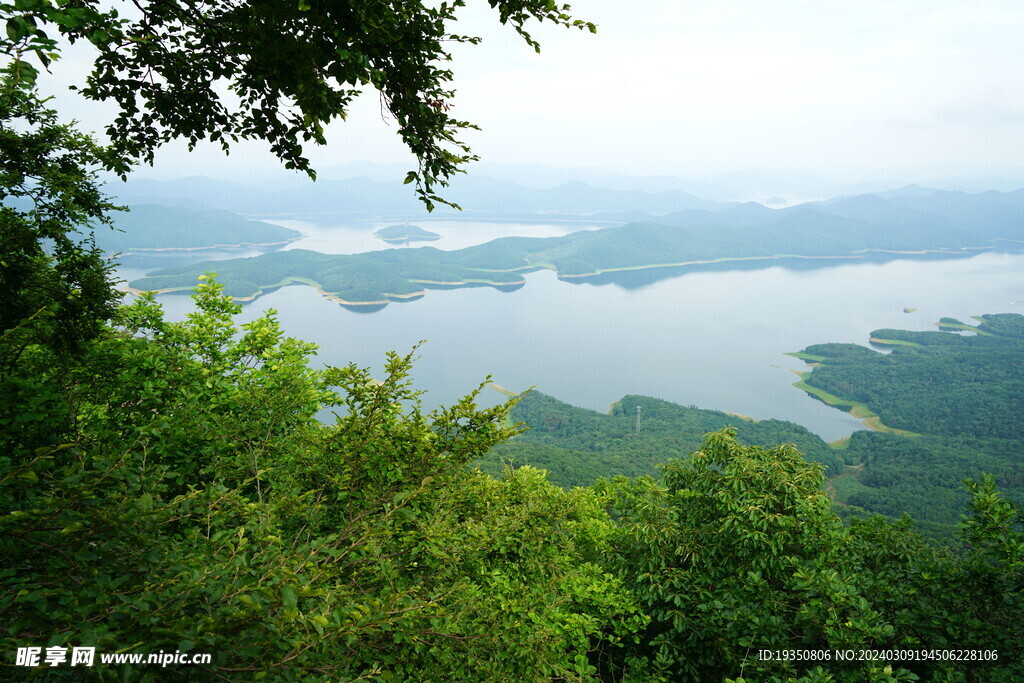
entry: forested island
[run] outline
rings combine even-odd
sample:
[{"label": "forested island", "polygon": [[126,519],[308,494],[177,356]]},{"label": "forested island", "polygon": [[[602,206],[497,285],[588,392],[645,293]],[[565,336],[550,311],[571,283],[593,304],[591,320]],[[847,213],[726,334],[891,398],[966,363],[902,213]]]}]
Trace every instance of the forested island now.
[{"label": "forested island", "polygon": [[184,250],[197,250],[226,247],[267,246],[282,246],[301,237],[301,233],[296,230],[260,221],[252,220],[224,210],[199,210],[150,204],[130,205],[127,211],[113,213],[113,230],[103,229],[95,231],[95,240],[98,248],[109,254],[141,252]]},{"label": "forested island", "polygon": [[579,282],[630,271],[676,274],[679,268],[764,265],[793,259],[854,260],[923,256],[944,257],[966,256],[990,249],[1016,250],[1024,246],[1024,191],[1010,193],[989,192],[976,195],[947,192],[887,199],[871,194],[833,202],[775,210],[758,205],[740,205],[717,212],[696,209],[658,217],[656,222],[645,222],[548,238],[507,237],[464,249],[446,252],[432,247],[350,255],[332,255],[296,250],[287,255],[275,254],[158,270],[129,284],[139,290],[171,291],[192,289],[200,273],[218,271],[232,297],[248,298],[292,282],[311,284],[349,304],[376,304],[421,297],[430,286],[523,285],[522,274],[542,268],[552,269],[563,279]]},{"label": "forested island", "polygon": [[440,235],[422,228],[414,225],[403,224],[390,226],[376,230],[373,234],[387,243],[396,244],[400,244],[418,241],[435,241],[440,239]]},{"label": "forested island", "polygon": [[251,258],[208,262],[164,269],[129,284],[134,288],[166,291],[189,290],[183,283],[209,270],[216,270],[229,295],[239,299],[252,298],[286,284],[297,283],[314,286],[331,299],[346,305],[372,305],[417,298],[425,293],[425,287],[483,285],[513,289],[526,284],[521,274],[513,271],[487,270],[449,262],[444,255],[457,252],[442,252],[431,247],[418,249],[384,250],[355,255],[327,255],[309,250],[295,249],[271,253]]}]

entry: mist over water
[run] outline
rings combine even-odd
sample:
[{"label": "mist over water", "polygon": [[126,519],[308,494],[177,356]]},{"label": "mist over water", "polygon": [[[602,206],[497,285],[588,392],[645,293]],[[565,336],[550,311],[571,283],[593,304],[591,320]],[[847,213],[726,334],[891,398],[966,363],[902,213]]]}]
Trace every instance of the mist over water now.
[{"label": "mist over water", "polygon": [[[796,270],[780,266],[740,271],[690,272],[647,284],[568,284],[547,270],[528,274],[526,287],[508,294],[485,287],[429,292],[419,301],[392,304],[372,314],[351,312],[304,286],[287,286],[244,306],[243,319],[250,320],[269,308],[277,309],[286,333],[320,344],[318,362],[337,366],[352,362],[382,371],[385,350],[405,352],[424,339],[414,371],[415,386],[427,390],[425,405],[449,404],[478,385],[489,373],[499,385],[516,392],[534,387],[572,404],[603,411],[625,394],[644,394],[683,404],[738,413],[758,419],[781,418],[802,424],[831,442],[863,427],[857,419],[816,401],[791,385],[806,364],[783,354],[822,342],[849,342],[867,345],[870,331],[886,327],[927,330],[943,316],[967,319],[985,313],[1024,312],[1024,255],[988,253],[969,258],[932,260],[899,259],[883,263],[858,262]],[[180,318],[193,308],[187,296],[159,296],[171,318]],[[485,399],[495,403],[501,395],[487,389]]]}]

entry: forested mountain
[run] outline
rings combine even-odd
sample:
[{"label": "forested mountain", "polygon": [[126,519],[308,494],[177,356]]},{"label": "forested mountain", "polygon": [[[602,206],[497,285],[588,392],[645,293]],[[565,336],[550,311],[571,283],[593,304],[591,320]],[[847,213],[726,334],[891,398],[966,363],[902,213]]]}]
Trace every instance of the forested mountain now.
[{"label": "forested mountain", "polygon": [[756,421],[717,411],[686,407],[649,397],[627,396],[616,402],[608,414],[572,406],[534,390],[519,401],[511,412],[511,419],[525,424],[527,431],[492,450],[482,462],[484,471],[499,475],[504,462],[516,467],[527,465],[544,469],[553,483],[566,487],[591,485],[600,477],[657,475],[659,466],[674,458],[684,457],[698,449],[706,433],[733,426],[742,444],[772,446],[782,443],[794,444],[809,461],[821,463],[828,474],[840,474],[843,469],[844,462],[821,438],[795,423],[777,420]]},{"label": "forested mountain", "polygon": [[[1024,222],[1017,220],[1024,208],[1024,192],[978,196],[936,192],[925,198],[906,197],[936,209],[953,200],[974,208],[949,218],[898,203],[899,197],[889,199],[867,195],[834,203],[774,210],[752,205],[741,205],[706,215],[697,210],[665,216],[657,222],[632,223],[614,228],[581,231],[564,236],[544,238],[508,237],[452,252],[423,248],[384,255],[378,252],[327,256],[305,252],[303,256],[264,255],[248,260],[231,260],[157,271],[130,284],[139,289],[167,290],[192,288],[199,274],[216,269],[234,296],[249,297],[289,282],[314,282],[323,290],[351,303],[379,303],[423,293],[423,286],[438,282],[453,284],[524,284],[520,273],[542,268],[554,269],[561,277],[581,281],[651,268],[654,279],[678,273],[667,266],[702,267],[733,264],[741,267],[787,259],[836,259],[889,258],[893,252],[908,255],[930,252],[945,256],[970,255],[981,249],[1012,249],[1024,244]],[[993,223],[974,222],[982,209]]]},{"label": "forested mountain", "polygon": [[198,249],[223,246],[237,246],[283,244],[301,237],[298,231],[264,222],[251,220],[224,210],[198,210],[152,204],[130,205],[127,211],[113,213],[113,229],[97,229],[94,234],[97,247],[107,253],[180,249]]}]

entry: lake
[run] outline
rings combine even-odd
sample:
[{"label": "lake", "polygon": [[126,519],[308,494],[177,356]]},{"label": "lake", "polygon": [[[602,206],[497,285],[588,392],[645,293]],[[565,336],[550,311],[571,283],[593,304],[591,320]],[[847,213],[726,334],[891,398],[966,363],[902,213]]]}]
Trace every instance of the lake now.
[{"label": "lake", "polygon": [[[328,301],[306,286],[287,286],[244,306],[243,319],[250,320],[268,308],[277,309],[284,328],[291,335],[320,344],[319,363],[338,365],[354,362],[381,372],[385,350],[405,352],[424,339],[413,375],[427,406],[451,403],[490,375],[501,386],[517,392],[533,387],[571,404],[603,411],[625,394],[644,394],[683,404],[747,415],[757,419],[778,418],[802,424],[831,442],[863,427],[858,420],[816,401],[791,385],[805,364],[784,354],[818,342],[866,343],[871,330],[886,327],[927,330],[944,315],[964,319],[985,313],[1024,312],[1024,254],[986,253],[969,258],[928,260],[912,259],[791,267],[687,272],[653,282],[569,284],[546,270],[526,275],[527,285],[512,293],[483,288],[428,291],[422,300],[393,304],[373,313],[354,312]],[[504,234],[563,234],[582,226],[552,223],[528,228],[500,227]],[[171,318],[181,318],[191,309],[189,298],[179,295],[159,296]],[[478,243],[499,236],[459,226],[453,232],[476,233]],[[329,239],[330,229],[316,230],[318,244]],[[440,226],[414,221],[426,229],[441,233]],[[487,402],[496,402],[501,395],[488,389]],[[333,251],[344,254],[345,242],[338,242]]]}]

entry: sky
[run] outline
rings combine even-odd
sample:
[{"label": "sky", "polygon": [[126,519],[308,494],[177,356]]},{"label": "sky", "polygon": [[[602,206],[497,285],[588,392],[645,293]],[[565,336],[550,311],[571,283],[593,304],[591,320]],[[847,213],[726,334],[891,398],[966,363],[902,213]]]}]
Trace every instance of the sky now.
[{"label": "sky", "polygon": [[[693,175],[751,168],[804,169],[939,167],[969,166],[983,170],[1024,163],[1024,84],[1020,40],[1024,32],[1024,4],[1018,0],[922,1],[719,0],[715,2],[682,0],[581,0],[572,4],[574,15],[598,24],[598,35],[546,25],[531,30],[543,47],[537,55],[482,2],[471,2],[456,31],[483,36],[481,46],[457,46],[451,66],[455,74],[454,114],[483,128],[464,137],[487,163],[537,163],[555,166],[596,167],[634,175]],[[381,118],[378,96],[371,92],[357,100],[347,120],[328,127],[328,147],[308,150],[315,166],[335,166],[349,162],[412,163],[392,124]],[[241,146],[227,158],[211,148],[189,155],[181,144],[161,149],[154,168],[140,171],[139,176],[177,176],[204,173],[257,173],[277,164],[261,142]],[[84,74],[88,64],[82,51],[72,51],[48,85],[86,128],[101,129],[107,115],[102,107],[71,101],[66,87]]]}]

